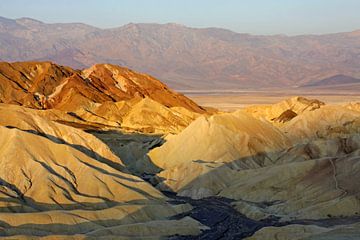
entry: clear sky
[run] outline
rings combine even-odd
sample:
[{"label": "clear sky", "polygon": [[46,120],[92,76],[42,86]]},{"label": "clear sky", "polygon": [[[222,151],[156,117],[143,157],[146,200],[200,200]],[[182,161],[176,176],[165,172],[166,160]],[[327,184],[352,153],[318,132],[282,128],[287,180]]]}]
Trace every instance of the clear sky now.
[{"label": "clear sky", "polygon": [[30,17],[49,23],[60,22],[81,22],[103,28],[117,27],[131,22],[136,23],[150,22],[155,23],[178,23],[193,27],[220,27],[230,29],[237,32],[243,32],[257,34],[286,34],[291,35],[315,33],[319,34],[324,33],[351,31],[360,28],[360,0],[0,0],[0,16],[11,18]]}]

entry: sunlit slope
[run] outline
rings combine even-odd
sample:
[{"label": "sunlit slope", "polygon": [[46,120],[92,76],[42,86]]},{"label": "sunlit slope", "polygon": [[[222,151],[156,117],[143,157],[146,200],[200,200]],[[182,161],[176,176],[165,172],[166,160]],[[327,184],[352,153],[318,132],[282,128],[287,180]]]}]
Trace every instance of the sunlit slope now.
[{"label": "sunlit slope", "polygon": [[[0,172],[0,211],[1,225],[0,236],[12,238],[26,238],[38,236],[47,236],[51,239],[57,235],[61,239],[72,237],[80,238],[106,236],[126,239],[148,237],[157,239],[163,236],[179,234],[186,235],[199,234],[202,227],[197,221],[190,218],[181,218],[177,220],[169,220],[170,217],[191,209],[190,205],[184,204],[173,206],[166,202],[166,197],[156,189],[142,179],[131,174],[118,157],[112,153],[108,147],[94,136],[80,130],[48,120],[40,116],[37,111],[17,106],[2,104],[0,114],[0,161],[2,165]],[[160,229],[160,225],[166,227]]]},{"label": "sunlit slope", "polygon": [[127,68],[108,64],[98,64],[82,71],[76,70],[49,62],[18,62],[12,63],[0,62],[0,82],[2,87],[0,89],[0,101],[4,103],[10,103],[40,109],[49,109],[53,108],[65,111],[74,111],[80,107],[89,106],[95,103],[103,103],[108,101],[115,102],[132,99],[135,97],[143,98],[148,97],[161,104],[168,107],[183,107],[194,112],[204,112],[204,110],[189,99],[182,95],[171,90],[167,86],[151,76],[133,71]]},{"label": "sunlit slope", "polygon": [[[199,118],[178,135],[168,138],[166,143],[162,146],[151,151],[149,155],[154,164],[164,169],[158,176],[165,179],[160,185],[164,188],[169,188],[181,194],[188,195],[197,198],[215,194],[222,188],[228,184],[228,175],[232,169],[241,169],[256,168],[272,164],[273,153],[277,152],[289,146],[289,141],[284,134],[269,124],[259,121],[247,114],[240,111],[233,113],[229,113]],[[196,185],[191,183],[196,180]]]},{"label": "sunlit slope", "polygon": [[350,218],[360,213],[360,203],[357,189],[359,185],[357,180],[359,173],[358,163],[360,159],[360,132],[359,125],[360,113],[343,106],[325,106],[316,100],[309,101],[302,99],[299,105],[299,98],[294,98],[272,106],[263,107],[265,112],[261,112],[262,107],[257,107],[259,116],[275,116],[283,111],[291,109],[298,114],[287,120],[276,125],[269,117],[256,119],[242,110],[234,113],[219,114],[209,117],[200,117],[178,135],[168,137],[166,144],[152,150],[148,155],[153,162],[163,170],[157,174],[157,188],[174,191],[179,195],[200,198],[211,196],[221,196],[236,200],[235,208],[251,218],[262,219],[271,216],[278,216],[281,220],[304,219],[316,219],[346,216]]}]

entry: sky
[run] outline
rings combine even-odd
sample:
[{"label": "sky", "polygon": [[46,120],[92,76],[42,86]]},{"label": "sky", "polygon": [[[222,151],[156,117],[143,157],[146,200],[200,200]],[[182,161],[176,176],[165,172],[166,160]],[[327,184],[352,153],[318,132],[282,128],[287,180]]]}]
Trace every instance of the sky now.
[{"label": "sky", "polygon": [[265,35],[280,34],[293,35],[330,33],[352,31],[360,28],[360,0],[0,0],[0,16],[10,18],[30,17],[48,23],[57,23],[80,22],[103,28],[118,27],[128,23],[177,23],[192,27],[217,27],[226,28],[238,32]]}]

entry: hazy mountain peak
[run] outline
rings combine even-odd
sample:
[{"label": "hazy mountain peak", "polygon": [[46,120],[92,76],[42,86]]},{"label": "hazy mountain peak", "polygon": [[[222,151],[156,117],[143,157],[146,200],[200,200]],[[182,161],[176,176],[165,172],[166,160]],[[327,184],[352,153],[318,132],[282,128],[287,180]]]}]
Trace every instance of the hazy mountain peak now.
[{"label": "hazy mountain peak", "polygon": [[171,23],[173,22],[169,23],[164,24],[171,27],[178,27],[187,28],[187,26],[186,25],[177,23]]},{"label": "hazy mountain peak", "polygon": [[22,25],[40,25],[45,23],[43,22],[32,18],[26,17],[22,17],[24,18],[19,18],[15,20],[18,23]]},{"label": "hazy mountain peak", "polygon": [[304,87],[318,87],[335,86],[345,84],[360,84],[360,79],[352,77],[347,75],[341,74],[337,74],[320,80],[318,81],[312,82],[308,84],[304,85]]},{"label": "hazy mountain peak", "polygon": [[0,22],[14,22],[15,20],[7,18],[0,16]]}]

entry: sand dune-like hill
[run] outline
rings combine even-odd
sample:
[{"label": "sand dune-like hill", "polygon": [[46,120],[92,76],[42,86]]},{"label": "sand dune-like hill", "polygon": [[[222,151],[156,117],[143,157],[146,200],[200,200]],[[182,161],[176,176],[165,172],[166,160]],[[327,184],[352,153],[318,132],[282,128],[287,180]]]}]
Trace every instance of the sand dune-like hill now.
[{"label": "sand dune-like hill", "polygon": [[[72,145],[86,147],[88,150],[101,155],[106,158],[121,165],[121,162],[110,150],[106,145],[91,135],[84,132],[84,131],[51,121],[51,118],[55,119],[62,118],[63,114],[56,115],[51,114],[54,112],[47,113],[43,111],[39,111],[18,106],[5,104],[0,104],[0,125],[11,129],[14,128],[47,137],[55,142],[61,143],[65,142]],[[67,120],[72,120],[72,117]]]},{"label": "sand dune-like hill", "polygon": [[[87,237],[109,236],[127,239],[139,237],[150,237],[155,238],[177,234],[188,235],[199,234],[203,226],[191,217],[169,220],[170,217],[190,210],[192,206],[185,204],[174,206],[168,204],[164,195],[139,177],[132,175],[120,159],[111,152],[109,148],[97,138],[81,130],[45,119],[36,114],[37,110],[11,105],[2,104],[0,114],[0,148],[1,154],[0,159],[2,166],[0,173],[0,217],[2,222],[0,233],[1,237],[22,238],[59,235],[60,239],[76,236],[81,239]],[[160,225],[166,228],[159,229]]]},{"label": "sand dune-like hill", "polygon": [[[360,117],[359,113],[342,106],[325,106],[321,101],[293,98],[279,104],[263,107],[267,113],[262,116],[275,115],[290,107],[299,113],[280,125],[273,124],[264,118],[257,119],[242,111],[215,115],[210,117],[200,117],[178,135],[168,137],[163,145],[150,151],[148,155],[154,164],[162,169],[154,180],[158,189],[174,191],[178,195],[199,199],[210,196],[216,196],[234,200],[233,205],[238,211],[252,219],[258,220],[275,217],[286,225],[293,221],[300,224],[307,219],[317,220],[346,217],[351,224],[360,212],[357,175],[359,171],[358,164],[360,157],[360,143],[358,123]],[[336,223],[334,228],[324,227],[323,233],[339,229]],[[285,228],[284,235],[289,234],[290,229]],[[283,106],[276,114],[271,109],[279,109]],[[318,223],[309,224],[314,226]]]},{"label": "sand dune-like hill", "polygon": [[[10,211],[29,212],[40,210],[79,208],[94,205],[94,209],[103,207],[112,202],[127,202],[151,198],[158,198],[162,195],[148,184],[135,177],[120,171],[121,167],[120,160],[114,162],[109,159],[92,157],[89,153],[78,147],[55,142],[48,138],[17,129],[9,129],[2,126],[0,132],[2,136],[1,148],[2,156],[1,163],[7,168],[2,168],[1,178],[2,184],[2,211],[6,208]],[[123,194],[113,194],[119,191]],[[118,166],[118,170],[111,166]]]},{"label": "sand dune-like hill", "polygon": [[[160,147],[153,150],[148,154],[154,164],[165,170],[158,174],[159,179],[166,179],[159,184],[160,189],[169,189],[177,192],[181,195],[185,195],[197,198],[213,195],[227,184],[226,175],[234,169],[242,169],[255,168],[265,166],[272,162],[272,158],[271,153],[281,150],[287,147],[289,142],[285,135],[271,125],[258,120],[245,113],[240,111],[233,113],[227,113],[208,117],[200,117],[179,134],[167,139],[166,143]],[[194,179],[198,183],[194,185],[191,183]]]},{"label": "sand dune-like hill", "polygon": [[[360,140],[359,135],[336,142],[344,146],[341,148],[335,146],[336,141],[330,140],[316,143],[314,147],[318,147],[318,154],[316,154],[316,148],[309,153],[307,157],[303,158],[294,159],[290,162],[281,161],[275,165],[257,169],[253,169],[241,171],[233,175],[231,187],[224,189],[219,195],[239,200],[235,205],[244,213],[254,218],[264,218],[270,215],[275,215],[285,220],[300,219],[322,219],[330,217],[351,216],[355,216],[360,212],[357,178],[359,170],[357,162],[360,160],[360,153],[359,148]],[[281,156],[284,160],[293,156],[294,152],[290,151]],[[330,148],[334,148],[333,152],[320,153],[322,149]]]}]

